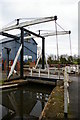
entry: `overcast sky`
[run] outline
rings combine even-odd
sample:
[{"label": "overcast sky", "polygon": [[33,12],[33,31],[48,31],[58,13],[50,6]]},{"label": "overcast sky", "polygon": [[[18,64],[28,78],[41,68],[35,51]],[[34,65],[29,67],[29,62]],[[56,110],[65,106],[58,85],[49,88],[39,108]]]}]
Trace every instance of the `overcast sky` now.
[{"label": "overcast sky", "polygon": [[[31,18],[44,17],[53,16],[57,15],[58,18],[57,23],[61,25],[65,30],[71,30],[71,35],[72,49],[72,53],[73,55],[78,53],[78,0],[0,0],[0,26],[2,27],[8,23],[18,18]],[[59,52],[59,54],[66,54],[70,55],[70,48],[69,39],[69,35],[64,35],[66,36],[58,36]],[[46,41],[45,46],[46,44],[45,52],[48,54],[57,54],[56,45],[56,38],[57,37],[54,36],[46,38]],[[54,22],[49,22],[47,23],[38,25],[29,27],[27,28],[29,29],[38,32],[36,31],[40,29],[47,30],[55,30],[55,27]],[[36,39],[37,43],[38,41],[38,46],[41,46],[41,41],[40,39]]]}]

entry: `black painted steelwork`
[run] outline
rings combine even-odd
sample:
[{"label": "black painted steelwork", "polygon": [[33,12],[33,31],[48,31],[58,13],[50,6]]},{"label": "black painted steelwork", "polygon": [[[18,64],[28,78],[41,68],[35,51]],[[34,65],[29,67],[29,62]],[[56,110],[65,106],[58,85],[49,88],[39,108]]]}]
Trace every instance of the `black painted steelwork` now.
[{"label": "black painted steelwork", "polygon": [[24,43],[24,30],[25,29],[21,28],[21,41],[22,47],[20,57],[20,77],[23,78],[23,53],[24,49],[23,51],[24,47],[23,49]]},{"label": "black painted steelwork", "polygon": [[8,37],[13,38],[17,40],[19,40],[21,38],[14,35],[3,32],[1,32],[0,35],[2,35]]},{"label": "black painted steelwork", "polygon": [[17,25],[19,25],[19,20],[21,19],[17,19]]},{"label": "black painted steelwork", "polygon": [[57,16],[54,16],[54,20],[57,20]]},{"label": "black painted steelwork", "polygon": [[28,33],[38,37],[42,38],[42,69],[46,68],[45,67],[45,38],[39,34],[37,34],[24,28],[23,27],[24,31],[26,31]]},{"label": "black painted steelwork", "polygon": [[37,37],[39,37],[43,39],[44,37],[40,35],[28,30],[24,28],[23,28],[25,32],[28,32],[26,33],[31,34]]},{"label": "black painted steelwork", "polygon": [[69,31],[69,34],[71,34],[71,31]]}]

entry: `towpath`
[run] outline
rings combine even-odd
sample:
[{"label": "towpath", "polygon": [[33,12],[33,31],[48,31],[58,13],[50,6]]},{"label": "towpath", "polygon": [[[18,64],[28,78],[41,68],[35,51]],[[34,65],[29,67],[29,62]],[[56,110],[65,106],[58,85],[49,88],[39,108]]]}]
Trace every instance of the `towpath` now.
[{"label": "towpath", "polygon": [[69,94],[70,100],[69,109],[69,113],[72,115],[70,117],[75,119],[77,119],[75,118],[80,119],[80,77],[78,76],[70,76],[70,80],[72,80],[72,82],[69,87]]}]

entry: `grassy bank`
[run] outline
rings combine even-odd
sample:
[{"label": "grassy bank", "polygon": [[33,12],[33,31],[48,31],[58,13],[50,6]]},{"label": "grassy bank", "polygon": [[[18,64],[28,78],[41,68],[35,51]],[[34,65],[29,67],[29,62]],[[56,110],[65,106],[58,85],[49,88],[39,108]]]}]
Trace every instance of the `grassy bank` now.
[{"label": "grassy bank", "polygon": [[40,120],[48,120],[61,119],[59,118],[63,119],[64,117],[64,90],[62,86],[56,86],[58,87],[54,88],[51,94],[47,104],[46,105],[43,111],[42,112],[41,117],[40,115]]}]

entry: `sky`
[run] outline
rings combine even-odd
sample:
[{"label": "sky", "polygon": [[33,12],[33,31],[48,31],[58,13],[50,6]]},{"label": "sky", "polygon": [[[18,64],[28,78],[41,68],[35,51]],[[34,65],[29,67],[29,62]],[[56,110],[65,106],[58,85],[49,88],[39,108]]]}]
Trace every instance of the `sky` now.
[{"label": "sky", "polygon": [[[18,18],[31,18],[48,17],[57,15],[58,18],[57,23],[61,26],[66,30],[71,30],[71,39],[72,55],[77,54],[78,54],[78,0],[0,0],[0,29],[7,24],[14,20]],[[70,48],[69,39],[69,35],[63,35],[58,37],[59,55],[63,54],[67,54],[70,55]],[[52,54],[56,55],[57,53],[56,40],[56,36],[51,36],[53,37],[47,37],[45,40],[45,51],[46,55]],[[53,20],[52,22],[50,22],[33,26],[29,26],[28,29],[34,31],[34,32],[38,32],[39,28],[41,30],[55,30],[55,25]],[[41,48],[42,43],[40,38],[35,38],[36,41]],[[61,30],[59,27],[56,29]],[[15,31],[12,33],[16,33]],[[2,38],[1,35],[0,38]]]}]

